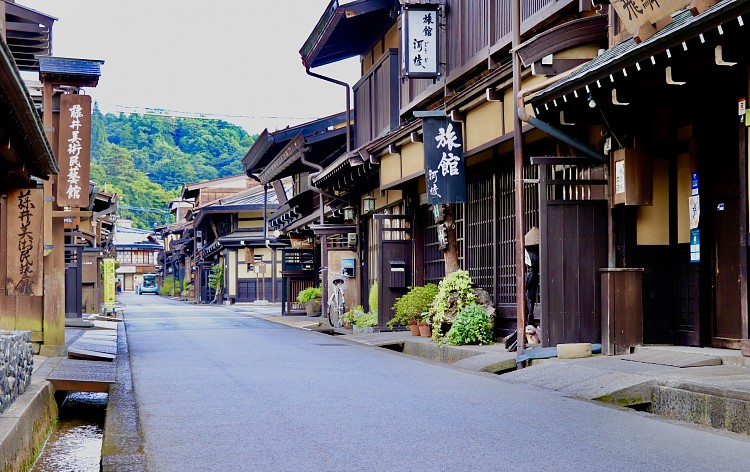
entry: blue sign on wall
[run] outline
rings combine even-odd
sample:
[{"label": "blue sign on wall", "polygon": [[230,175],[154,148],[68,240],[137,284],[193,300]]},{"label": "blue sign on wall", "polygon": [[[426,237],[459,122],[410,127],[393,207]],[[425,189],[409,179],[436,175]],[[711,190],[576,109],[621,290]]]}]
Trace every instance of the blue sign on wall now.
[{"label": "blue sign on wall", "polygon": [[700,262],[700,229],[692,229],[690,235],[690,262]]}]

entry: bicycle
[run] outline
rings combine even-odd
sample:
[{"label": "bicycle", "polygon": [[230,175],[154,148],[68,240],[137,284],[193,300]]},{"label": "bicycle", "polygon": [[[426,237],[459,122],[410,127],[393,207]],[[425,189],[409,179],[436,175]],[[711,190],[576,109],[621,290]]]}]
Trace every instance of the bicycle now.
[{"label": "bicycle", "polygon": [[341,319],[346,310],[344,291],[346,280],[349,276],[344,272],[330,272],[329,275],[335,277],[332,281],[333,287],[328,300],[327,313],[329,322],[331,326],[337,328],[342,326]]}]

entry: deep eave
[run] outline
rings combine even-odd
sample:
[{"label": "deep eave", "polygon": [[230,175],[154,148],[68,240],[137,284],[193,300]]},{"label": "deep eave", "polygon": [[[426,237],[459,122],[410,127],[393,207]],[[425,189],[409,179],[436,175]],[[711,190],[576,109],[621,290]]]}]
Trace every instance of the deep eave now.
[{"label": "deep eave", "polygon": [[535,36],[518,47],[518,53],[523,63],[527,67],[546,56],[578,45],[598,41],[606,41],[608,32],[608,18],[604,15],[595,15],[570,21],[545,31]]},{"label": "deep eave", "polygon": [[99,60],[46,56],[38,56],[40,80],[43,82],[57,83],[82,87],[97,87],[101,74],[101,66],[105,61]]},{"label": "deep eave", "polygon": [[738,22],[738,18],[750,11],[750,2],[743,0],[723,0],[700,15],[693,17],[687,9],[674,15],[672,23],[641,43],[637,43],[631,38],[607,50],[602,54],[588,62],[566,77],[527,98],[526,102],[537,108],[544,106],[549,108],[549,104],[568,95],[576,93],[580,96],[585,88],[599,81],[614,82],[615,74],[619,77],[626,77],[624,70],[628,68],[637,69],[636,64],[651,65],[650,58],[669,50],[682,51],[684,42],[695,39],[700,34],[719,27],[723,24],[731,22]]},{"label": "deep eave", "polygon": [[317,164],[321,163],[326,164],[326,160],[331,159],[331,153],[335,153],[337,149],[345,145],[346,128],[337,128],[324,134],[305,137],[300,134],[288,143],[259,174],[260,181],[265,184],[297,173],[312,171],[314,170],[301,162],[304,159]]},{"label": "deep eave", "polygon": [[243,169],[247,175],[258,173],[268,165],[290,141],[299,135],[308,136],[320,135],[328,132],[330,128],[339,128],[346,125],[346,113],[342,112],[295,126],[272,132],[265,129],[242,160]]},{"label": "deep eave", "polygon": [[43,13],[13,2],[5,2],[5,9],[6,31],[7,43],[19,70],[26,71],[38,71],[39,64],[37,56],[52,54],[52,27],[56,18]]},{"label": "deep eave", "polygon": [[339,5],[339,0],[332,0],[329,4],[313,30],[300,50],[303,65],[308,68],[312,68],[328,64],[359,55],[371,47],[374,42],[378,40],[393,23],[392,12],[399,4],[394,0],[360,0],[343,5]]},{"label": "deep eave", "polygon": [[0,40],[0,101],[3,105],[0,109],[0,138],[10,141],[10,153],[15,155],[16,163],[8,163],[27,170],[29,174],[46,180],[50,174],[57,174],[59,169],[48,141],[43,131],[43,126],[39,115],[13,59],[12,54],[5,43]]}]

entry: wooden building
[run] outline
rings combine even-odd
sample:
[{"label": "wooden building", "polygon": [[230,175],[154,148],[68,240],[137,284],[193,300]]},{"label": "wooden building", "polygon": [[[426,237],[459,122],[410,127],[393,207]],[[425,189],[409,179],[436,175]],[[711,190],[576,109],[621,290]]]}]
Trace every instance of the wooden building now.
[{"label": "wooden building", "polygon": [[[346,140],[350,133],[345,112],[274,132],[264,131],[243,159],[243,166],[247,174],[254,176],[263,184],[273,186],[280,206],[270,217],[268,224],[270,230],[284,236],[290,246],[284,250],[283,264],[288,266],[282,275],[282,314],[299,314],[304,313],[295,300],[300,290],[320,283],[318,268],[340,270],[342,259],[347,259],[352,268],[355,281],[361,280],[358,268],[362,259],[358,256],[358,244],[356,236],[352,243],[349,234],[356,234],[356,227],[354,223],[353,202],[322,190],[312,182],[316,175],[347,151]],[[346,294],[347,305],[353,306],[361,303],[361,292],[357,283],[349,283]],[[290,178],[291,186],[287,188],[280,183]],[[315,263],[307,262],[311,254]],[[352,209],[352,214],[345,212],[345,208]]]},{"label": "wooden building", "polygon": [[156,227],[155,231],[163,240],[164,250],[157,260],[160,284],[167,278],[173,279],[180,295],[189,299],[200,299],[200,277],[207,277],[206,273],[202,275],[196,272],[200,269],[196,263],[196,258],[201,249],[196,235],[194,222],[192,216],[196,208],[200,208],[220,199],[229,197],[256,187],[259,183],[245,175],[237,175],[200,182],[183,184],[180,198],[170,202],[170,212],[175,216],[175,223]]},{"label": "wooden building", "polygon": [[119,267],[115,271],[117,280],[121,285],[122,291],[137,291],[137,287],[142,284],[144,274],[157,272],[159,256],[163,249],[163,243],[154,232],[131,227],[133,223],[128,220],[117,220],[114,235],[113,243]]},{"label": "wooden building", "polygon": [[52,296],[62,297],[62,292],[50,293],[43,290],[45,284],[46,245],[51,242],[51,234],[43,232],[46,225],[52,218],[44,203],[45,185],[59,170],[50,142],[45,135],[41,118],[20,74],[20,69],[33,70],[36,65],[34,60],[24,61],[31,54],[49,52],[49,43],[37,43],[37,48],[24,49],[15,38],[25,30],[16,23],[31,22],[39,29],[49,34],[53,19],[31,11],[18,5],[0,2],[0,186],[2,190],[0,205],[0,277],[4,282],[0,288],[0,329],[31,330],[36,353],[44,345],[44,354],[55,354],[64,350],[64,314],[62,310],[53,312],[45,311],[46,299]]},{"label": "wooden building", "polygon": [[[516,326],[516,255],[513,127],[516,103],[512,88],[511,45],[511,1],[501,0],[476,1],[458,0],[427,2],[363,0],[342,5],[333,0],[301,49],[302,62],[309,69],[358,55],[362,65],[362,77],[353,87],[355,121],[351,154],[341,157],[312,180],[315,185],[347,195],[357,203],[363,263],[370,285],[379,280],[379,324],[382,328],[391,316],[392,303],[408,286],[440,281],[444,276],[444,255],[438,235],[443,216],[428,204],[423,125],[419,115],[422,111],[443,112],[462,133],[462,147],[465,164],[466,202],[455,206],[459,264],[469,271],[476,285],[490,292],[497,310],[499,335],[511,332]],[[544,33],[544,40],[535,42],[534,59],[522,73],[524,88],[543,81],[543,75],[561,73],[594,58],[607,44],[607,18],[594,10],[589,2],[568,1],[522,2],[521,32],[525,40]],[[574,341],[599,341],[599,268],[608,266],[605,251],[572,278],[557,278],[546,299],[554,299],[552,293],[566,293],[565,302],[576,299],[577,307],[540,304],[543,333],[545,324],[566,323],[569,328],[546,339],[547,344]],[[531,164],[531,156],[556,155],[561,144],[530,125],[522,129],[524,140],[524,184],[526,229],[546,224],[540,220],[547,202],[540,191],[539,167]],[[415,46],[423,47],[426,39],[408,36],[405,25],[414,19],[421,22],[418,29],[433,42],[434,69],[429,76],[420,72],[424,57],[415,55]],[[603,164],[596,162],[576,175],[549,175],[552,182],[585,177],[599,183],[604,177]],[[390,277],[395,262],[406,264],[407,279],[394,286]],[[607,194],[596,187],[585,198],[595,199]],[[543,318],[557,309],[566,313],[553,319]],[[415,14],[410,21],[406,15],[410,8]],[[573,198],[565,191],[564,200]]]},{"label": "wooden building", "polygon": [[[641,342],[739,348],[749,336],[747,279],[748,211],[748,148],[746,107],[750,80],[748,74],[748,32],[745,20],[750,12],[749,2],[724,0],[706,9],[700,4],[688,5],[676,11],[657,9],[658,15],[633,26],[613,12],[609,16],[610,27],[609,48],[574,72],[523,94],[538,119],[567,130],[601,153],[609,153],[608,205],[600,210],[603,219],[609,217],[609,241],[599,243],[607,247],[612,268],[643,268],[642,297],[643,318],[636,318],[631,328],[643,337]],[[666,22],[658,19],[671,19],[668,25],[644,35],[640,26]],[[565,248],[568,242],[561,240],[558,247]]]},{"label": "wooden building", "polygon": [[[268,218],[279,206],[275,191],[266,187],[257,186],[193,209],[187,215],[195,229],[193,241],[194,246],[195,300],[199,303],[210,303],[217,299],[231,302],[278,302],[281,298],[281,247],[287,244],[273,235],[268,234],[266,225]],[[221,264],[224,269],[225,280],[223,284],[223,292],[218,296],[209,285],[209,277],[215,264]],[[291,190],[291,180],[286,179],[281,183],[285,194]]]}]

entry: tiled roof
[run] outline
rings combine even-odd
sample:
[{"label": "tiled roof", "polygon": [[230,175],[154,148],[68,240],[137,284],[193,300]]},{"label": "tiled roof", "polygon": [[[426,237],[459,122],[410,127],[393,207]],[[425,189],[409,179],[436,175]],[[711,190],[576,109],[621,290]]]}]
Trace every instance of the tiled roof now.
[{"label": "tiled roof", "polygon": [[667,48],[679,45],[682,40],[676,35],[694,25],[710,25],[721,20],[721,16],[736,14],[734,10],[750,10],[750,4],[744,0],[722,0],[698,16],[693,16],[688,9],[675,13],[671,23],[643,42],[638,43],[632,38],[610,48],[569,75],[529,97],[526,101],[535,104],[544,103],[601,78],[606,77],[614,71],[630,66],[641,60],[642,56],[662,51]]},{"label": "tiled roof", "polygon": [[90,76],[101,77],[101,66],[104,62],[100,60],[81,59],[47,56],[38,57],[39,63],[39,69],[41,74],[54,74],[69,75]]}]

